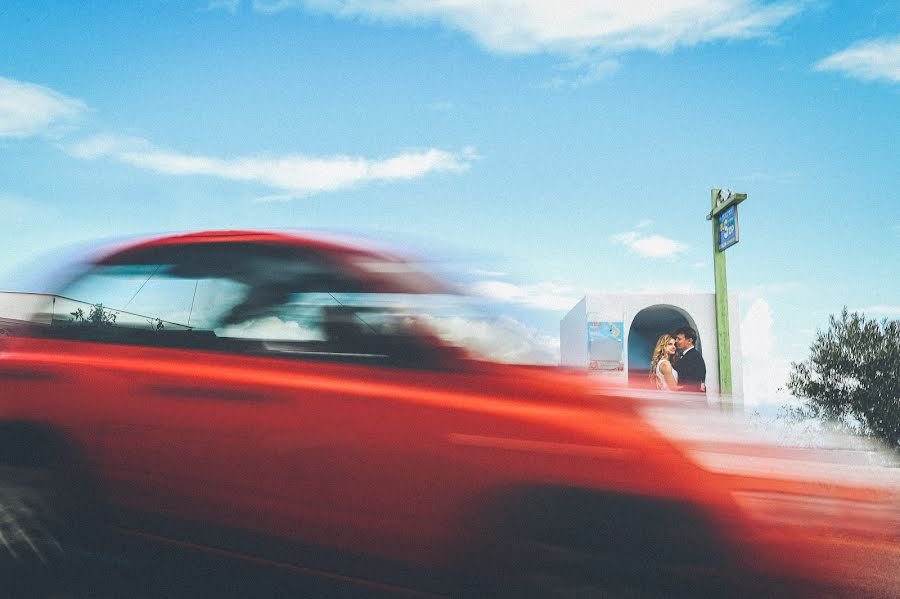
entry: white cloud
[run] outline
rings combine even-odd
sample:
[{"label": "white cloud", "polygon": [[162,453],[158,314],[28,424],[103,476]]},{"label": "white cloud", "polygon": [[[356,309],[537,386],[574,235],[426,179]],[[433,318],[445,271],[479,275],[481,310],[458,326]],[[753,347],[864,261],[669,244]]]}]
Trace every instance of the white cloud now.
[{"label": "white cloud", "polygon": [[813,68],[818,71],[831,71],[843,73],[851,77],[869,81],[882,80],[894,83],[900,83],[900,38],[881,38],[859,42],[818,62]]},{"label": "white cloud", "polygon": [[578,89],[606,79],[619,70],[620,64],[618,60],[591,55],[576,57],[557,68],[565,74],[550,79],[545,86],[552,89],[566,88],[571,89]]},{"label": "white cloud", "polygon": [[351,156],[312,157],[301,155],[246,157],[227,159],[187,154],[157,148],[145,140],[107,135],[94,137],[70,147],[72,155],[87,159],[110,158],[142,168],[169,175],[206,175],[230,180],[259,183],[284,192],[268,199],[281,199],[341,189],[367,182],[383,182],[414,179],[436,172],[465,172],[477,157],[475,151],[468,147],[457,154],[434,148],[403,153],[389,158],[376,160]]},{"label": "white cloud", "polygon": [[861,312],[867,315],[896,316],[900,315],[900,305],[875,305],[863,308],[857,308],[851,311]]},{"label": "white cloud", "polygon": [[538,0],[254,0],[253,5],[257,11],[271,14],[294,8],[308,8],[341,17],[394,22],[439,22],[450,28],[466,32],[491,51],[514,54],[546,51],[576,56],[594,50],[614,52],[642,49],[661,51],[716,40],[743,39],[768,35],[780,24],[801,11],[802,3],[798,0],[769,3],[753,0],[635,0],[620,2],[613,0],[575,1],[556,3]]},{"label": "white cloud", "polygon": [[47,87],[0,77],[0,137],[23,138],[41,134],[51,134],[56,126],[76,118],[87,109],[82,102],[59,93]]},{"label": "white cloud", "polygon": [[765,299],[758,298],[750,306],[741,323],[741,340],[743,364],[743,379],[744,401],[746,405],[780,404],[790,400],[792,396],[784,389],[790,370],[790,360],[776,355],[776,339],[774,335],[774,318],[769,305]]},{"label": "white cloud", "polygon": [[578,302],[580,298],[571,287],[550,283],[541,283],[529,285],[518,285],[503,281],[487,280],[471,284],[468,288],[469,293],[503,303],[517,304],[539,309],[552,310],[568,310]]},{"label": "white cloud", "polygon": [[206,5],[206,11],[223,10],[232,14],[236,13],[238,8],[241,4],[241,0],[210,0],[212,1]]},{"label": "white cloud", "polygon": [[688,246],[680,242],[658,235],[644,235],[634,231],[616,234],[612,237],[612,241],[619,244],[644,257],[653,258],[665,258],[672,257],[687,250]]},{"label": "white cloud", "polygon": [[252,3],[254,10],[262,13],[271,14],[281,12],[288,9],[302,7],[304,3],[303,0],[253,0]]},{"label": "white cloud", "polygon": [[559,337],[542,334],[535,329],[507,316],[501,316],[491,321],[481,320],[471,320],[461,317],[423,317],[427,324],[439,332],[441,337],[456,345],[473,350],[483,357],[496,361],[513,363],[548,364],[559,364]]},{"label": "white cloud", "polygon": [[232,14],[235,14],[242,0],[211,0],[206,8],[207,11],[224,10]]},{"label": "white cloud", "polygon": [[773,319],[770,307],[764,299],[757,298],[750,306],[741,324],[741,339],[744,356],[749,357],[757,356],[761,354],[770,354],[774,347],[774,342],[772,337]]},{"label": "white cloud", "polygon": [[224,327],[216,332],[221,336],[273,340],[296,341],[305,341],[324,340],[322,332],[318,329],[305,328],[295,321],[285,321],[275,316],[268,316],[257,319],[245,321],[238,324]]}]

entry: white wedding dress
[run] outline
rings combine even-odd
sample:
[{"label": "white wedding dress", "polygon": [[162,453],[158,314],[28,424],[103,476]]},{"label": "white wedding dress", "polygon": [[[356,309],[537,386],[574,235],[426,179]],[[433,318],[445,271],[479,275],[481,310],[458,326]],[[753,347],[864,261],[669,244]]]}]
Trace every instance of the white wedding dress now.
[{"label": "white wedding dress", "polygon": [[[660,360],[656,367],[657,388],[661,390],[673,390],[669,386],[664,375],[661,371],[660,366],[661,368],[662,363],[669,363],[669,360]],[[676,384],[678,380],[678,375],[677,371],[673,367],[672,374],[675,380]]]}]

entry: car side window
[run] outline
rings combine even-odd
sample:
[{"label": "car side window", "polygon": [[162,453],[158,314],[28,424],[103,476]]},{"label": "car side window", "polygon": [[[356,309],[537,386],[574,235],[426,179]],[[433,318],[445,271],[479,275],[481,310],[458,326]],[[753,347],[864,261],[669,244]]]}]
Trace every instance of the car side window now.
[{"label": "car side window", "polygon": [[394,294],[364,293],[346,293],[321,291],[292,294],[281,303],[272,307],[265,315],[217,328],[216,332],[218,336],[253,338],[281,344],[267,343],[266,347],[274,351],[290,351],[289,342],[306,342],[304,347],[294,348],[301,351],[314,351],[318,348],[324,353],[335,354],[339,353],[375,356],[386,351],[401,339],[408,339],[416,335],[414,313],[402,297]]},{"label": "car side window", "polygon": [[230,279],[218,277],[174,277],[167,274],[173,265],[150,264],[146,265],[100,265],[65,289],[65,298],[57,303],[57,319],[66,319],[73,324],[105,324],[134,329],[177,330],[208,329],[225,313],[233,307],[246,293],[245,285]]},{"label": "car side window", "polygon": [[66,287],[56,302],[53,330],[55,335],[119,343],[191,348],[332,360],[392,363],[415,360],[417,341],[414,321],[403,295],[370,292],[365,283],[341,269],[339,265],[315,253],[254,246],[233,247],[164,248],[112,257]]}]

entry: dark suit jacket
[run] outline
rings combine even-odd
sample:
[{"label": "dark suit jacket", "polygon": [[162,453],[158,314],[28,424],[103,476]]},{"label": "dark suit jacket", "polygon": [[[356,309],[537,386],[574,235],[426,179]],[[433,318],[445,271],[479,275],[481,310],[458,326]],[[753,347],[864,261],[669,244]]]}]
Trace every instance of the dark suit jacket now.
[{"label": "dark suit jacket", "polygon": [[678,373],[678,383],[682,388],[683,391],[696,392],[701,392],[700,384],[705,382],[706,374],[706,366],[703,358],[699,351],[695,347],[685,353],[673,367]]}]

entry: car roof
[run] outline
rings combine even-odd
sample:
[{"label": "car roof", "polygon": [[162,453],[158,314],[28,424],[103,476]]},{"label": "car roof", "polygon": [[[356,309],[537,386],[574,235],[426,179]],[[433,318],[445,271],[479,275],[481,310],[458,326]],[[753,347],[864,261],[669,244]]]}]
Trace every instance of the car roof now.
[{"label": "car roof", "polygon": [[415,260],[409,260],[386,245],[367,239],[332,233],[292,231],[242,230],[209,230],[202,231],[154,236],[117,244],[99,252],[91,262],[95,265],[111,264],[145,250],[185,247],[204,247],[243,245],[276,246],[309,250],[326,254],[350,267],[383,292],[405,293],[456,294],[457,290],[426,271],[418,267]]},{"label": "car roof", "polygon": [[370,247],[366,247],[367,241],[360,239],[340,238],[336,235],[314,234],[303,232],[285,232],[258,230],[209,230],[203,231],[156,236],[118,246],[97,262],[102,262],[104,258],[121,252],[144,248],[174,245],[237,243],[264,243],[300,246],[326,250],[360,253],[369,253],[387,257],[383,251],[379,251],[369,242]]}]

